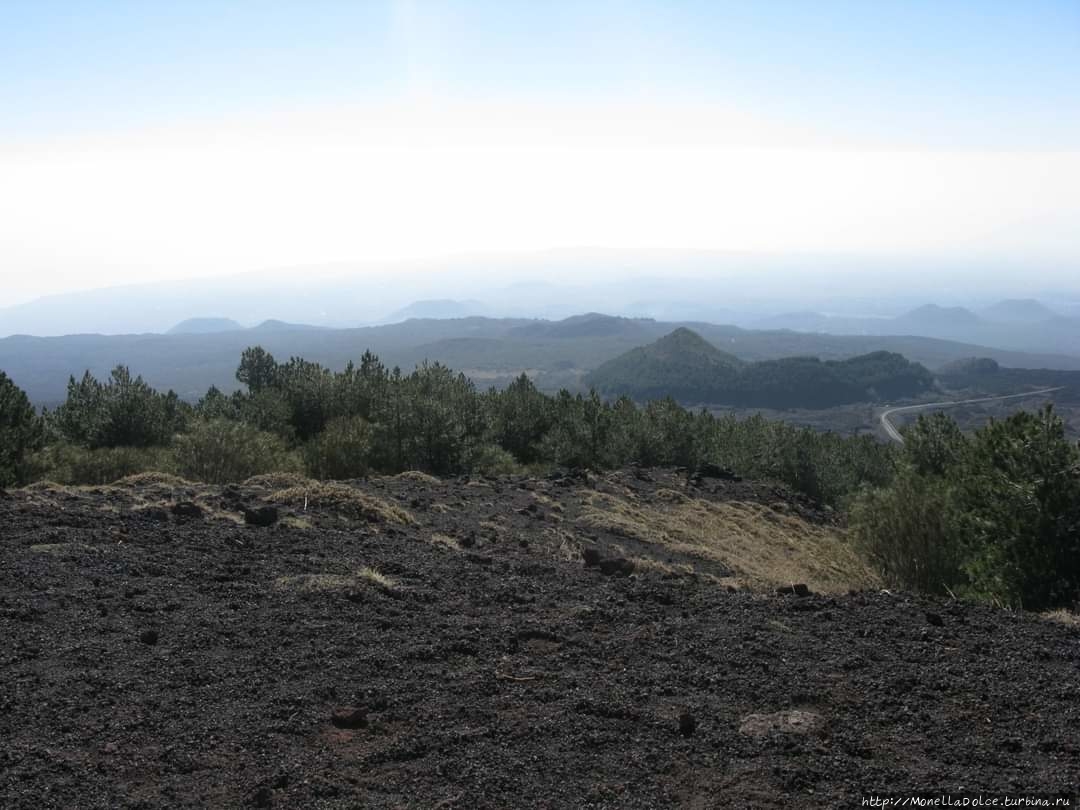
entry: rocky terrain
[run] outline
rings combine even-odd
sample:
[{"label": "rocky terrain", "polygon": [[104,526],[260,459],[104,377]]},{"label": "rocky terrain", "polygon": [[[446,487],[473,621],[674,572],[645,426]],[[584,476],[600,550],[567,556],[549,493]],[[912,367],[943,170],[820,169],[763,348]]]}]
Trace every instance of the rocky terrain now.
[{"label": "rocky terrain", "polygon": [[0,497],[0,808],[316,807],[451,808],[855,807],[869,790],[1068,790],[1080,783],[1080,626],[1046,618],[886,591],[847,549],[832,514],[774,485],[633,469],[614,475],[439,481],[417,474],[333,486],[273,475],[222,489],[150,474],[96,489],[40,484]]}]

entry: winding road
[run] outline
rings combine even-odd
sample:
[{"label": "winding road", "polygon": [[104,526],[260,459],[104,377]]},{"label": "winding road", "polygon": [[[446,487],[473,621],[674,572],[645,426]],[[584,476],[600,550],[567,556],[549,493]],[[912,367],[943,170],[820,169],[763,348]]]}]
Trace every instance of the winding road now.
[{"label": "winding road", "polygon": [[889,420],[889,416],[895,413],[924,409],[945,407],[1035,396],[1051,393],[1060,390],[1063,386],[1042,389],[1007,395],[960,400],[926,403],[890,408],[882,412],[879,418],[883,429],[890,439],[902,444],[904,440],[899,431]]}]

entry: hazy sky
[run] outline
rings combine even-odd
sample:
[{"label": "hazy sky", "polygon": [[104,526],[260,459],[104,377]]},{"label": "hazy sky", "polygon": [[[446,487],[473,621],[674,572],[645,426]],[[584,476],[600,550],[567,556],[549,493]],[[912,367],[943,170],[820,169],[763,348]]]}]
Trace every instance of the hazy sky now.
[{"label": "hazy sky", "polygon": [[1021,260],[1063,279],[1080,269],[1080,4],[1076,0],[847,2],[610,2],[401,0],[356,2],[5,2],[0,16],[0,306],[52,291],[298,264],[578,246],[727,249]]}]

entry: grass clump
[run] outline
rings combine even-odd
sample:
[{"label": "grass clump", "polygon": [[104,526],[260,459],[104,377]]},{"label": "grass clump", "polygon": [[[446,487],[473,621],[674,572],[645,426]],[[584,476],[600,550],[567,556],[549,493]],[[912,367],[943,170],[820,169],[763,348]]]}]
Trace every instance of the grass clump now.
[{"label": "grass clump", "polygon": [[160,486],[174,488],[184,488],[192,486],[194,483],[171,473],[156,471],[150,471],[126,476],[116,481],[115,486],[141,487]]},{"label": "grass clump", "polygon": [[1080,614],[1066,609],[1057,609],[1041,614],[1044,619],[1069,627],[1080,629]]},{"label": "grass clump", "polygon": [[276,588],[309,592],[325,592],[353,590],[364,585],[370,586],[387,593],[392,593],[398,585],[395,581],[372,567],[364,567],[354,573],[346,574],[325,573],[290,575],[278,577],[275,581]]},{"label": "grass clump", "polygon": [[739,581],[754,587],[768,588],[800,582],[819,592],[837,592],[876,585],[876,577],[837,529],[811,524],[798,517],[781,513],[761,504],[741,502],[713,502],[700,499],[647,507],[610,495],[592,494],[578,521],[585,528],[603,530],[664,552],[671,552],[690,559],[719,563],[733,571]]},{"label": "grass clump", "polygon": [[392,591],[396,588],[397,584],[393,579],[383,574],[373,567],[364,567],[358,572],[357,576],[362,580],[366,581],[380,589],[386,591]]},{"label": "grass clump", "polygon": [[273,472],[253,476],[242,482],[243,486],[248,487],[278,490],[294,487],[311,486],[316,485],[316,482],[301,474],[288,472]]},{"label": "grass clump", "polygon": [[440,533],[433,533],[431,536],[431,542],[435,545],[444,547],[456,551],[461,551],[461,545],[457,539],[448,535]]},{"label": "grass clump", "polygon": [[394,476],[395,479],[408,481],[432,486],[440,484],[441,480],[436,477],[420,471],[414,470],[410,470],[398,474]]},{"label": "grass clump", "polygon": [[275,491],[268,496],[268,500],[297,507],[326,509],[351,519],[411,525],[417,522],[409,512],[396,505],[364,493],[348,485],[332,482],[313,482],[305,485],[295,486]]}]

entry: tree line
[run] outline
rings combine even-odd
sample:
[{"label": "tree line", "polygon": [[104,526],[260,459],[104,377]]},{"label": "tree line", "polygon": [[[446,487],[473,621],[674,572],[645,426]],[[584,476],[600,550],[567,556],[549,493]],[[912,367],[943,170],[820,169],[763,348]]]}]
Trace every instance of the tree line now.
[{"label": "tree line", "polygon": [[471,380],[439,363],[424,363],[408,373],[386,367],[371,351],[338,372],[295,356],[282,363],[258,346],[244,350],[235,375],[244,388],[229,395],[213,387],[194,405],[182,401],[172,392],[160,393],[121,365],[103,382],[89,373],[69,380],[66,401],[49,414],[21,417],[28,426],[19,464],[7,464],[7,484],[45,475],[74,483],[103,483],[130,468],[168,465],[182,475],[214,483],[240,479],[271,469],[294,469],[319,478],[344,479],[416,469],[436,475],[489,474],[556,467],[612,469],[632,464],[694,468],[709,462],[748,476],[779,480],[824,503],[837,504],[865,482],[884,484],[890,477],[892,450],[868,437],[843,437],[761,418],[739,419],[686,410],[670,397],[639,405],[627,398],[605,399],[598,394],[542,393],[524,373],[503,390],[478,390]]}]

